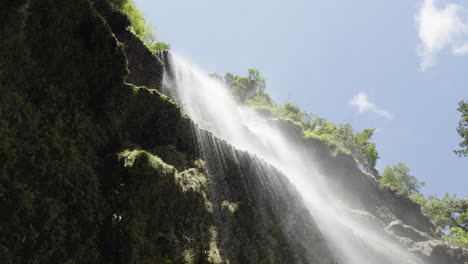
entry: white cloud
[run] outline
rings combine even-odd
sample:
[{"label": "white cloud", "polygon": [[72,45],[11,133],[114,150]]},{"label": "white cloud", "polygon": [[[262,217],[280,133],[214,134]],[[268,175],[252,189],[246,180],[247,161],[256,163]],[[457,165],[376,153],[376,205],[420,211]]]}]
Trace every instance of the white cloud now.
[{"label": "white cloud", "polygon": [[[468,54],[468,14],[466,9],[459,5],[446,3],[445,1],[435,0],[422,0],[420,6],[419,10],[415,17],[415,21],[418,27],[420,43],[418,47],[418,55],[421,57],[420,70],[424,71],[435,64],[438,53],[445,49],[450,50],[455,55],[464,55]],[[444,6],[440,7],[437,2],[444,2]]]},{"label": "white cloud", "polygon": [[353,97],[349,103],[350,104],[357,107],[358,111],[361,113],[369,111],[373,112],[385,118],[390,120],[394,118],[394,115],[387,111],[381,108],[374,103],[370,101],[369,101],[367,93],[361,92],[359,93]]}]

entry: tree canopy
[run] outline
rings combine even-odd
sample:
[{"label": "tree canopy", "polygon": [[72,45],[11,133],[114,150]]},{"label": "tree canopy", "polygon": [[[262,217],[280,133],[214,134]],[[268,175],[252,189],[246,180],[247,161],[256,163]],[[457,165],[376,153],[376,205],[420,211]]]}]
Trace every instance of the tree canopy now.
[{"label": "tree canopy", "polygon": [[215,73],[209,75],[214,78],[223,82],[230,90],[235,99],[240,103],[244,104],[248,100],[254,97],[259,93],[263,93],[265,86],[265,80],[260,74],[259,70],[251,68],[252,69],[248,69],[248,76],[234,75],[230,73],[226,73],[224,77]]},{"label": "tree canopy", "polygon": [[430,195],[427,199],[420,195],[412,197],[413,200],[421,205],[421,212],[428,217],[431,221],[442,233],[447,241],[453,244],[464,246],[468,246],[468,199],[459,199],[454,195],[450,195],[447,193],[442,197],[440,198],[434,195]]},{"label": "tree canopy", "polygon": [[114,5],[118,7],[121,11],[125,13],[129,19],[131,23],[130,29],[135,35],[139,37],[148,48],[151,52],[155,53],[162,50],[167,50],[171,47],[166,43],[158,41],[154,32],[156,28],[155,26],[148,22],[146,20],[143,13],[139,10],[133,0],[114,0]]},{"label": "tree canopy", "polygon": [[382,188],[389,188],[395,190],[399,194],[408,197],[416,203],[420,205],[421,211],[436,227],[445,240],[453,244],[463,246],[468,246],[468,199],[457,199],[456,195],[449,195],[447,192],[441,199],[435,195],[431,195],[426,198],[420,193],[420,189],[425,183],[410,175],[408,166],[404,163],[399,163],[396,165],[387,167],[379,181]]},{"label": "tree canopy", "polygon": [[453,151],[460,156],[468,156],[468,102],[463,101],[459,101],[459,106],[457,110],[461,113],[462,116],[458,126],[457,131],[462,138],[464,140],[458,145],[462,148],[458,150]]},{"label": "tree canopy", "polygon": [[426,184],[424,182],[420,181],[415,177],[410,175],[408,166],[404,163],[401,162],[394,166],[387,166],[383,173],[382,177],[380,180],[380,186],[388,188],[395,190],[400,194],[408,196],[420,194],[420,188]]}]

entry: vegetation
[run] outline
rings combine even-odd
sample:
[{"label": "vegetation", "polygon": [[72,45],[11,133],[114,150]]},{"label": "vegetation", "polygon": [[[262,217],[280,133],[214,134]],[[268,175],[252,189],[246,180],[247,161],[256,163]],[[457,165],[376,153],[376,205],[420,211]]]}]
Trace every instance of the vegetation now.
[{"label": "vegetation", "polygon": [[266,86],[265,80],[257,69],[248,69],[248,76],[240,76],[226,73],[224,77],[217,74],[210,74],[211,77],[224,83],[230,90],[236,100],[240,103],[249,105],[261,112],[292,121],[301,127],[305,138],[314,138],[319,139],[327,143],[331,149],[347,153],[353,155],[360,163],[364,170],[376,176],[380,173],[374,168],[379,157],[375,144],[370,141],[375,129],[366,129],[357,134],[349,124],[337,125],[327,121],[323,118],[316,116],[312,113],[308,113],[295,104],[288,102],[282,105],[277,103],[265,92]]},{"label": "vegetation", "polygon": [[169,50],[170,48],[169,44],[162,42],[158,41],[154,32],[157,28],[149,22],[147,22],[143,14],[137,7],[133,0],[113,0],[114,4],[123,12],[127,15],[131,23],[130,29],[135,35],[139,37],[148,48],[151,52],[155,53],[159,51],[165,50]]},{"label": "vegetation", "polygon": [[252,98],[259,93],[263,95],[265,88],[265,80],[260,74],[259,70],[255,69],[248,69],[248,76],[240,76],[234,75],[230,73],[226,73],[224,77],[218,74],[214,73],[210,74],[211,77],[217,80],[225,83],[227,87],[229,87],[232,94],[236,101],[242,104],[245,104],[247,100]]},{"label": "vegetation", "polygon": [[[224,83],[230,90],[234,97],[239,103],[250,105],[262,113],[293,121],[301,127],[306,138],[317,138],[327,143],[331,149],[351,154],[358,160],[366,171],[378,177],[381,188],[390,188],[400,195],[406,196],[421,205],[422,213],[428,217],[438,229],[443,230],[444,237],[449,242],[457,245],[468,246],[468,201],[447,195],[441,198],[435,196],[423,197],[419,189],[426,184],[410,174],[408,166],[402,162],[394,166],[388,166],[380,178],[375,167],[379,156],[374,143],[370,142],[375,129],[366,129],[361,132],[356,133],[349,124],[336,125],[322,118],[306,112],[296,105],[290,102],[281,105],[275,102],[265,91],[266,86],[265,80],[256,69],[249,69],[247,76],[239,76],[228,73],[223,76],[211,73],[211,77]],[[463,114],[458,128],[458,132],[464,140],[460,145],[463,149],[455,151],[458,155],[468,155],[468,103],[461,101],[458,110]],[[230,202],[224,201],[222,207],[229,208]]]},{"label": "vegetation", "polygon": [[377,160],[379,157],[375,144],[370,141],[375,129],[365,129],[361,132],[355,133],[353,129],[349,124],[339,125],[337,126],[330,122],[325,121],[324,119],[318,118],[311,123],[304,131],[306,137],[318,138],[328,143],[332,147],[354,156],[360,163],[365,171],[366,171],[379,178],[379,173],[375,168]]},{"label": "vegetation", "polygon": [[409,169],[407,165],[403,163],[399,163],[394,166],[388,166],[384,171],[382,176],[379,180],[381,188],[388,188],[397,192],[397,194],[408,197],[414,202],[421,206],[421,212],[432,222],[447,241],[453,244],[463,246],[468,246],[468,200],[464,199],[459,199],[454,195],[445,194],[442,198],[432,195],[426,198],[420,192],[420,188],[424,186],[424,182],[409,174]]},{"label": "vegetation", "polygon": [[7,248],[7,258],[13,257],[14,263],[71,263],[75,260],[88,263],[99,262],[101,226],[108,219],[112,219],[112,214],[108,209],[106,200],[102,195],[101,184],[108,183],[98,175],[108,162],[106,156],[121,138],[117,124],[122,120],[118,107],[110,107],[109,103],[123,95],[126,90],[123,82],[126,72],[125,56],[99,15],[93,9],[89,2],[77,0],[59,4],[48,4],[43,1],[15,1],[1,4],[0,38],[2,42],[0,66],[0,134],[2,138],[0,145],[0,198],[1,202],[0,241],[2,252]]},{"label": "vegetation", "polygon": [[461,113],[462,117],[459,123],[457,130],[459,134],[462,137],[463,141],[458,145],[462,148],[458,150],[453,151],[460,156],[468,156],[468,102],[462,101],[460,101],[458,111]]},{"label": "vegetation", "polygon": [[[191,175],[179,176],[176,169],[149,152],[161,152],[180,167],[193,165],[193,153],[181,149],[180,143],[186,136],[179,127],[187,123],[176,106],[156,91],[124,84],[127,71],[127,62],[122,48],[91,1],[84,0],[71,0],[53,4],[42,1],[19,1],[0,5],[0,38],[2,42],[0,66],[0,178],[0,263],[182,263],[183,247],[190,247],[200,259],[208,257],[204,252],[209,250],[210,240],[208,236],[211,223],[204,186],[198,184],[196,189],[183,186],[193,186]],[[197,240],[190,243],[182,239],[184,235]],[[146,150],[124,151],[145,145]],[[199,169],[193,168],[197,173],[197,180],[201,178]],[[162,122],[154,129],[155,120]]]},{"label": "vegetation", "polygon": [[[447,241],[453,244],[464,246],[468,246],[468,200],[456,198],[447,194],[441,198],[432,195],[426,198],[420,193],[420,188],[426,184],[410,174],[408,166],[404,163],[399,163],[394,166],[387,166],[381,177],[375,167],[379,156],[374,143],[370,142],[375,129],[366,129],[358,133],[354,132],[353,128],[348,124],[337,125],[311,113],[307,113],[298,106],[290,102],[281,105],[275,102],[265,91],[266,86],[265,80],[256,69],[249,69],[247,76],[239,76],[228,73],[223,76],[216,74],[210,74],[212,78],[222,82],[229,88],[234,97],[239,103],[249,105],[255,108],[260,112],[280,118],[293,121],[301,127],[306,138],[317,138],[327,143],[331,149],[351,154],[360,162],[364,170],[378,177],[381,188],[388,188],[394,190],[397,194],[408,197],[420,205],[422,211],[441,232]],[[463,114],[457,131],[464,140],[459,146],[463,148],[454,152],[460,155],[468,156],[468,103],[461,101],[458,110]],[[225,201],[222,206],[228,208],[229,202]]]},{"label": "vegetation", "polygon": [[221,205],[222,208],[226,210],[232,215],[238,210],[239,204],[234,202],[229,202],[228,200],[224,200]]},{"label": "vegetation", "polygon": [[416,202],[421,205],[421,212],[428,217],[431,221],[440,231],[444,236],[447,241],[453,244],[468,247],[468,199],[459,199],[454,195],[445,194],[444,196],[440,198],[434,195],[425,198],[421,195],[413,196],[412,199]]},{"label": "vegetation", "polygon": [[[454,195],[450,196],[447,192],[442,198],[432,195],[426,198],[419,194],[411,197],[414,201],[421,205],[422,213],[428,217],[441,231],[445,235],[445,239],[452,244],[468,247],[468,199],[459,199]],[[462,116],[458,126],[457,131],[463,140],[460,144],[461,149],[453,151],[460,156],[468,156],[468,102],[460,101],[458,109]]]},{"label": "vegetation", "polygon": [[[210,201],[204,161],[199,159],[193,145],[189,120],[183,118],[177,106],[156,90],[126,84],[127,65],[124,52],[93,3],[98,1],[70,0],[54,4],[38,1],[21,0],[0,8],[0,37],[3,46],[0,50],[0,163],[0,262],[8,263],[224,263],[226,254],[231,257],[231,263],[259,263],[263,260],[298,263],[300,248],[291,248],[270,203],[274,202],[286,210],[301,203],[282,197],[286,192],[269,192],[273,199],[252,200],[251,193],[260,194],[256,184],[246,184],[245,180],[255,179],[236,166],[237,159],[225,157],[226,178],[219,181],[232,187],[223,189],[231,195],[218,194],[216,203]],[[259,94],[277,116],[291,120],[322,137],[329,135],[356,156],[369,146],[373,130],[355,134],[349,126],[341,128],[304,112],[294,104],[277,105],[264,92],[264,80],[257,71],[249,71],[248,79],[228,77],[237,86],[238,100],[251,103]],[[466,206],[458,201],[448,213],[434,214],[452,218],[449,241],[460,244],[466,242]],[[220,228],[221,224],[213,219],[214,207],[236,212],[230,216],[237,225]],[[116,6],[124,5],[128,1],[113,1]],[[304,235],[315,244],[317,237]],[[226,197],[232,197],[237,203],[227,202]],[[306,222],[297,215],[298,222]]]},{"label": "vegetation", "polygon": [[394,166],[387,166],[383,173],[383,174],[379,181],[382,188],[388,188],[397,191],[399,194],[407,196],[420,195],[420,187],[424,186],[424,182],[420,181],[415,177],[410,175],[408,166],[404,163],[401,162]]},{"label": "vegetation", "polygon": [[[273,199],[259,201],[251,200],[250,193],[261,193],[243,180],[256,178],[240,168],[236,158],[225,156],[222,165],[226,167],[226,174],[216,178],[219,188],[227,183],[231,186],[218,193],[212,203],[207,188],[210,183],[194,139],[192,122],[182,115],[176,105],[158,91],[125,83],[128,66],[122,43],[118,43],[111,30],[113,26],[127,24],[107,0],[67,0],[52,4],[47,1],[19,1],[0,3],[0,37],[2,45],[0,52],[0,207],[0,263],[15,263],[227,263],[226,256],[230,257],[230,263],[259,263],[267,257],[285,263],[296,263],[305,253],[290,245],[281,228],[280,219],[270,209]],[[228,198],[239,202],[239,210],[228,219],[236,224],[231,226],[214,219],[215,209],[222,218],[222,202]],[[274,205],[282,201],[282,208],[286,208],[285,198],[278,195]],[[260,216],[256,215],[257,209],[266,211]]]},{"label": "vegetation", "polygon": [[208,259],[210,262],[211,263],[215,264],[219,264],[223,263],[217,244],[217,232],[215,227],[213,226],[209,228],[210,238],[210,246],[208,254]]},{"label": "vegetation", "polygon": [[[202,172],[194,168],[190,169],[196,177],[187,176],[187,171],[179,172],[171,165],[167,164],[160,158],[146,151],[140,150],[126,150],[119,154],[119,158],[125,164],[125,171],[128,176],[124,180],[121,187],[116,188],[111,196],[111,200],[125,205],[114,208],[114,213],[112,233],[108,234],[112,241],[126,241],[122,246],[122,253],[119,260],[125,263],[157,262],[168,263],[180,263],[182,259],[187,259],[192,255],[201,256],[210,249],[212,241],[208,236],[200,235],[210,233],[212,219],[206,205],[208,201],[206,193],[205,177]],[[174,239],[179,239],[178,243],[174,243]],[[107,242],[112,244],[116,242]]]}]

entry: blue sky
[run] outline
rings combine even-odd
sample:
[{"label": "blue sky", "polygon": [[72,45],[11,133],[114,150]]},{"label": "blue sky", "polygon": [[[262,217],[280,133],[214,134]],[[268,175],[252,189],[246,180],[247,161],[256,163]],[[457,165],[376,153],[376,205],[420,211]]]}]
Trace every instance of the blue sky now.
[{"label": "blue sky", "polygon": [[338,1],[334,0],[291,0],[287,1],[269,0],[248,1],[244,0],[230,1],[208,0],[191,1],[173,0],[169,1],[135,0],[147,19],[157,26],[156,32],[160,40],[169,43],[173,51],[209,72],[246,74],[248,68],[258,68],[267,81],[267,90],[277,102],[292,101],[308,111],[337,123],[349,123],[358,131],[371,126],[377,129],[374,139],[381,157],[378,164],[380,171],[387,165],[402,161],[408,164],[411,174],[427,183],[422,190],[424,194],[434,194],[455,193],[462,197],[468,197],[468,158],[459,158],[452,152],[461,140],[455,129],[461,116],[456,110],[458,101],[468,98],[468,1],[420,0],[389,1],[371,0]]}]

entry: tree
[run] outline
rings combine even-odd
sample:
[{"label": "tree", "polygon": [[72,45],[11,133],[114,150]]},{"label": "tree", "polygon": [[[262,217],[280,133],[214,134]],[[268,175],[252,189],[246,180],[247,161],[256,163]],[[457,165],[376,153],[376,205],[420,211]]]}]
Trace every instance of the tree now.
[{"label": "tree", "polygon": [[434,195],[429,196],[427,199],[420,195],[411,198],[421,206],[421,212],[430,219],[433,224],[439,228],[447,241],[457,245],[468,246],[468,199],[459,199],[454,195],[450,196],[447,192],[443,197],[439,198]]},{"label": "tree", "polygon": [[442,198],[438,198],[438,197],[434,195],[430,195],[427,199],[422,198],[419,202],[422,206],[421,205],[421,210],[424,215],[428,216],[432,223],[444,229],[452,224],[453,224],[452,216],[454,212],[453,207],[454,209],[454,204],[456,200],[456,196],[450,196],[447,192]]},{"label": "tree", "polygon": [[464,246],[468,246],[468,232],[464,231],[460,228],[459,227],[455,227],[450,229],[449,234],[446,239],[449,242],[453,244]]},{"label": "tree", "polygon": [[468,100],[467,102],[463,101],[459,101],[459,108],[457,109],[462,115],[462,117],[460,121],[458,126],[457,131],[462,138],[464,140],[458,145],[462,148],[458,150],[453,151],[458,155],[461,156],[468,156]]},{"label": "tree", "polygon": [[283,105],[282,110],[283,111],[282,116],[287,119],[290,119],[296,122],[301,122],[303,118],[304,113],[300,108],[300,107],[295,104],[288,102]]},{"label": "tree", "polygon": [[381,186],[395,190],[400,194],[407,196],[416,195],[420,194],[419,190],[425,183],[410,175],[408,166],[404,163],[401,162],[394,166],[387,166],[384,172],[382,177],[379,181]]},{"label": "tree", "polygon": [[250,84],[250,86],[254,88],[256,92],[256,93],[264,91],[266,87],[266,83],[265,80],[260,74],[259,70],[251,68],[252,69],[248,69]]},{"label": "tree", "polygon": [[248,69],[248,76],[236,76],[230,73],[226,73],[224,80],[226,86],[230,88],[233,95],[238,102],[243,103],[250,99],[255,97],[258,93],[263,93],[266,87],[265,80],[260,74],[259,70],[255,69]]},{"label": "tree", "polygon": [[379,155],[377,151],[375,143],[370,142],[370,140],[373,135],[375,130],[373,127],[369,129],[365,129],[361,132],[356,134],[353,139],[355,148],[354,151],[356,157],[361,163],[366,171],[370,173],[375,176],[379,176],[379,172],[375,168],[378,158],[379,160]]},{"label": "tree", "polygon": [[135,35],[139,37],[151,52],[155,53],[162,50],[167,50],[171,47],[167,43],[159,42],[156,37],[154,33],[156,27],[146,21],[144,15],[137,7],[133,0],[114,0],[114,4],[119,8],[126,14],[132,24],[130,29]]},{"label": "tree", "polygon": [[235,80],[235,76],[231,73],[226,73],[224,77],[224,81],[226,86],[230,88],[233,86]]}]

